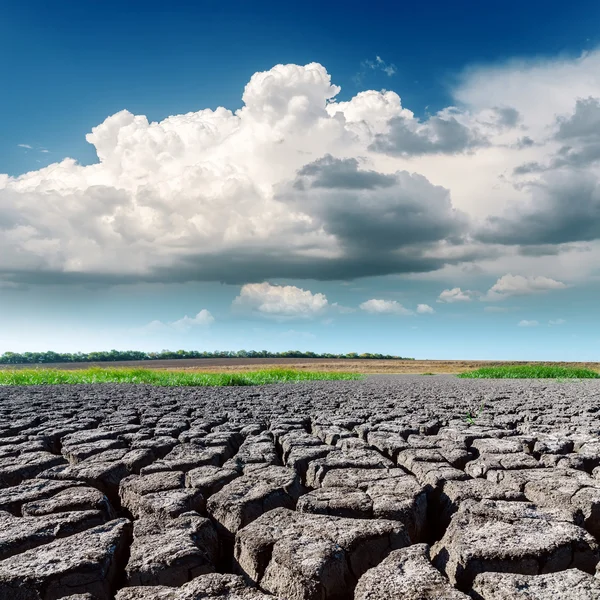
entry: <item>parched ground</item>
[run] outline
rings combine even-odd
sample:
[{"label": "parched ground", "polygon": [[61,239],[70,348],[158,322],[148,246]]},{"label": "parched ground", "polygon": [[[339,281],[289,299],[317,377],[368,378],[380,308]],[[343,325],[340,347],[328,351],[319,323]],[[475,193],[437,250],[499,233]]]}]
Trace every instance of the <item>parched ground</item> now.
[{"label": "parched ground", "polygon": [[[39,365],[45,367],[63,369],[80,369],[92,366],[107,367],[140,367],[154,369],[205,371],[213,372],[244,371],[267,368],[282,368],[303,370],[349,372],[372,374],[421,374],[425,373],[446,374],[454,374],[485,367],[513,364],[538,364],[589,368],[600,372],[600,362],[541,362],[477,361],[409,360],[317,359],[302,359],[284,358],[280,359],[242,358],[236,359],[187,359],[144,361],[126,361],[87,363],[62,363]],[[31,368],[32,365],[0,365],[0,369]]]},{"label": "parched ground", "polygon": [[600,579],[595,576],[600,557],[600,381],[462,380],[449,376],[372,376],[361,382],[321,382],[237,388],[166,388],[118,385],[0,388],[0,600],[262,600],[323,600],[600,599]]}]

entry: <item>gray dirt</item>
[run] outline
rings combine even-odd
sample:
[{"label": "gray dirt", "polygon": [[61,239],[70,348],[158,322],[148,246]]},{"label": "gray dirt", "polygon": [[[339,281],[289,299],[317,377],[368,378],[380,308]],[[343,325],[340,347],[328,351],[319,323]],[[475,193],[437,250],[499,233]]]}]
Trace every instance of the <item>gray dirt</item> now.
[{"label": "gray dirt", "polygon": [[0,387],[0,600],[146,600],[243,599],[276,598],[283,600],[439,600],[452,598],[545,600],[555,598],[600,599],[600,579],[595,575],[600,556],[600,381],[504,380],[463,380],[450,376],[371,376],[360,382],[312,382],[259,387],[183,388],[119,385]]}]

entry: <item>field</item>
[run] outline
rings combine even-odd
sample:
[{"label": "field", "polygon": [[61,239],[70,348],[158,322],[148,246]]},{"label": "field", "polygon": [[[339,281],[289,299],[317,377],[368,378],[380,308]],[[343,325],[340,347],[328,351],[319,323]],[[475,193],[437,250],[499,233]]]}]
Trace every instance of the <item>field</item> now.
[{"label": "field", "polygon": [[[600,562],[600,442],[600,379],[556,382],[538,379],[463,379],[447,375],[432,377],[408,374],[404,376],[375,375],[358,380],[318,381],[235,387],[157,387],[152,385],[0,386],[0,600],[45,598],[71,600],[225,600],[361,600],[426,597],[418,593],[435,589],[430,598],[500,600],[522,597],[521,589],[536,592],[535,598],[600,598],[600,578],[592,576]],[[64,376],[85,375],[80,371],[59,371]]]},{"label": "field", "polygon": [[[86,369],[92,366],[107,368],[118,367],[179,370],[203,372],[236,372],[263,369],[281,368],[299,370],[361,373],[368,374],[421,374],[425,373],[442,374],[456,374],[481,368],[501,366],[510,364],[523,365],[531,364],[583,368],[600,371],[600,362],[520,362],[516,361],[410,360],[371,360],[349,359],[344,360],[328,359],[239,359],[189,359],[146,361],[129,361],[86,363],[60,363],[39,365],[45,368],[68,369]],[[32,368],[32,365],[0,365],[0,369]]]},{"label": "field", "polygon": [[130,384],[140,384],[173,387],[200,386],[237,386],[264,385],[280,383],[295,383],[303,381],[357,380],[364,376],[356,373],[330,372],[315,372],[304,370],[269,369],[265,370],[212,373],[191,371],[132,368],[109,368],[89,367],[91,368],[73,370],[44,368],[7,370],[0,371],[0,385],[20,386],[25,385],[99,384],[115,383]]}]

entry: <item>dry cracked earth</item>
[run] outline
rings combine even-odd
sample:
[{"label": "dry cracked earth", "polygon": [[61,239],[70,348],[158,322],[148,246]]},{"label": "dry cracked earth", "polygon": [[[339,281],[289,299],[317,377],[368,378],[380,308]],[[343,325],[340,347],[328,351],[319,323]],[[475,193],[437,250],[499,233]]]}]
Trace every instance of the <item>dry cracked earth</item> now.
[{"label": "dry cracked earth", "polygon": [[[461,380],[448,376],[374,376],[362,382],[321,382],[241,388],[163,388],[115,385],[0,388],[0,600],[269,600],[399,600],[600,599],[600,579],[596,574],[600,556],[600,382]],[[474,424],[464,418],[484,404]]]}]

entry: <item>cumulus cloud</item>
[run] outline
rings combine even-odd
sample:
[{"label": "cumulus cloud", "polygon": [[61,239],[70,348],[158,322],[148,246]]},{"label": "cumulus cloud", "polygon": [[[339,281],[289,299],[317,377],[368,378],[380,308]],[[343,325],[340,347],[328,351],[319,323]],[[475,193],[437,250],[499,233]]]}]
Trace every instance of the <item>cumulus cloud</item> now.
[{"label": "cumulus cloud", "polygon": [[518,324],[519,327],[534,327],[539,325],[539,322],[536,320],[520,320]]},{"label": "cumulus cloud", "polygon": [[372,314],[386,314],[401,315],[405,316],[414,314],[413,311],[406,308],[401,304],[396,301],[392,301],[380,299],[371,299],[364,302],[359,305],[360,309]]},{"label": "cumulus cloud", "polygon": [[561,318],[557,318],[559,319],[555,319],[549,320],[548,324],[551,326],[558,326],[562,325],[566,323],[566,320]]},{"label": "cumulus cloud", "polygon": [[565,283],[547,277],[539,276],[527,276],[507,274],[498,279],[496,283],[491,287],[485,295],[479,298],[484,301],[498,301],[510,297],[527,295],[564,289],[568,287]]},{"label": "cumulus cloud", "polygon": [[346,102],[333,101],[339,91],[323,66],[313,63],[304,66],[278,65],[268,71],[254,74],[243,92],[243,107],[234,113],[224,108],[206,109],[153,122],[124,110],[109,117],[85,138],[95,147],[99,163],[82,167],[70,158],[16,178],[0,176],[0,275],[17,281],[171,281],[216,280],[241,283],[271,277],[337,279],[392,273],[429,271],[463,258],[451,249],[461,244],[466,218],[452,206],[449,191],[420,175],[394,169],[383,171],[357,163],[377,134],[386,131],[390,118],[406,114],[394,92],[365,92]]},{"label": "cumulus cloud", "polygon": [[[526,187],[531,191],[531,199],[526,205],[510,207],[503,215],[489,216],[475,235],[482,242],[509,245],[537,246],[546,245],[556,248],[557,245],[583,241],[590,241],[600,239],[600,182],[596,174],[569,170],[559,170],[544,172],[539,179],[527,183]],[[531,163],[528,167],[530,174],[538,169]]]},{"label": "cumulus cloud", "polygon": [[215,320],[211,313],[206,309],[202,309],[193,318],[186,315],[180,319],[170,322],[165,322],[158,320],[152,321],[137,331],[143,333],[162,333],[170,330],[178,332],[187,332],[196,327],[206,327],[212,324]]},{"label": "cumulus cloud", "polygon": [[475,294],[475,291],[467,290],[463,291],[460,287],[450,289],[446,289],[441,292],[437,300],[438,303],[447,303],[466,302],[470,302]]},{"label": "cumulus cloud", "polygon": [[[600,134],[600,51],[574,58],[524,62],[467,70],[453,92],[453,105],[421,119],[405,106],[396,92],[365,90],[344,102],[335,101],[340,90],[322,64],[280,65],[253,75],[243,91],[240,110],[202,109],[154,122],[123,109],[92,129],[86,140],[95,147],[99,162],[85,167],[68,158],[18,177],[0,176],[0,279],[19,283],[170,281],[174,282],[212,280],[241,284],[278,278],[345,280],[364,276],[430,272],[467,262],[494,261],[528,252],[534,259],[567,254],[574,243],[600,242]],[[598,253],[580,257],[582,275],[594,269]],[[380,58],[372,64],[391,73],[390,66]]]},{"label": "cumulus cloud", "polygon": [[323,314],[329,306],[327,298],[323,293],[315,293],[293,286],[272,285],[268,282],[248,284],[242,286],[239,296],[234,299],[232,305],[234,309],[256,313],[264,316],[278,319],[301,318],[311,318]]},{"label": "cumulus cloud", "polygon": [[422,314],[431,314],[435,313],[435,310],[430,306],[426,304],[418,304],[417,309],[417,313]]}]

